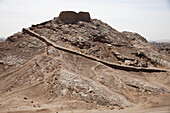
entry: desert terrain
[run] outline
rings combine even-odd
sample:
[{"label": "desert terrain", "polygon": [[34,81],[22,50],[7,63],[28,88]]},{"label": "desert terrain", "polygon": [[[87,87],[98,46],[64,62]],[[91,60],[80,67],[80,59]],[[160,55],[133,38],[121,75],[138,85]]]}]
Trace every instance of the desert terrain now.
[{"label": "desert terrain", "polygon": [[126,31],[120,32],[98,19],[91,19],[89,12],[78,12],[66,11],[60,13],[60,15],[51,20],[26,28],[19,32],[9,37],[4,41],[0,43],[0,113],[170,113],[170,58],[169,53],[158,48],[152,45],[142,36],[140,34]]}]

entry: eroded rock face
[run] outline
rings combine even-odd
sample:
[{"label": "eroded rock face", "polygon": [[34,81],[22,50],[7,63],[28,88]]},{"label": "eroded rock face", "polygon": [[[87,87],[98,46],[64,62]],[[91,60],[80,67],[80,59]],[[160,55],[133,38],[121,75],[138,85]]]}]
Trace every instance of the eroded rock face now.
[{"label": "eroded rock face", "polygon": [[90,20],[90,14],[87,12],[81,12],[77,13],[73,11],[64,11],[60,13],[59,18],[60,20],[66,24],[74,24],[78,22],[79,21],[84,21],[89,22]]}]

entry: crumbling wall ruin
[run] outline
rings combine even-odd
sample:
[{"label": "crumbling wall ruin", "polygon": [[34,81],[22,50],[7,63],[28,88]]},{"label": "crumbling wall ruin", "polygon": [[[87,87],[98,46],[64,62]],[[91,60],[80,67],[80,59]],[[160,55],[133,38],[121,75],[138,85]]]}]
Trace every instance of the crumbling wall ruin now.
[{"label": "crumbling wall ruin", "polygon": [[84,21],[89,22],[91,20],[90,15],[88,12],[81,12],[77,13],[73,11],[65,11],[61,12],[59,16],[59,20],[60,20],[66,24],[74,24],[80,21]]}]

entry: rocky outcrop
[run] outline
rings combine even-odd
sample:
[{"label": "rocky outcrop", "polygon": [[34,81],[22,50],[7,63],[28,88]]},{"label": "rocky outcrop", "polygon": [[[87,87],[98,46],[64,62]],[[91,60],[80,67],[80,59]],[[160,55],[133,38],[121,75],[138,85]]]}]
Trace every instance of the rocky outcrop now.
[{"label": "rocky outcrop", "polygon": [[73,11],[65,11],[61,12],[59,16],[59,20],[60,20],[66,24],[74,24],[80,21],[84,21],[89,22],[90,20],[90,14],[87,12],[81,12],[77,13]]},{"label": "rocky outcrop", "polygon": [[[124,34],[137,50],[138,51],[132,54],[134,54],[138,57],[147,59],[152,65],[157,66],[162,66],[168,68],[170,68],[170,62],[169,64],[170,60],[169,57],[167,55],[163,55],[166,53],[160,53],[160,50],[159,50],[148,43],[146,39],[140,35],[136,33],[128,32],[127,31],[125,32],[126,31],[122,32]],[[168,48],[167,49],[168,51]]]},{"label": "rocky outcrop", "polygon": [[121,32],[125,35],[126,35],[127,38],[131,41],[140,43],[141,42],[147,43],[148,41],[143,37],[137,33],[130,32],[126,31]]}]

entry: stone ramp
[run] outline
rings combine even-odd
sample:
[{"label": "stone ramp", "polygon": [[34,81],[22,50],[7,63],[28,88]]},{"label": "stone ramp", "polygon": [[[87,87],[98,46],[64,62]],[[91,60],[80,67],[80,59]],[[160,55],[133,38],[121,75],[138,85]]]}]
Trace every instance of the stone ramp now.
[{"label": "stone ramp", "polygon": [[170,70],[158,68],[146,68],[136,67],[121,65],[105,61],[92,56],[81,53],[77,51],[73,50],[57,45],[53,42],[51,41],[47,38],[36,33],[28,28],[23,28],[23,32],[28,34],[34,36],[44,42],[49,46],[52,46],[56,48],[57,49],[68,52],[74,54],[90,59],[101,63],[110,67],[113,68],[121,70],[129,71],[142,72],[167,72]]}]

